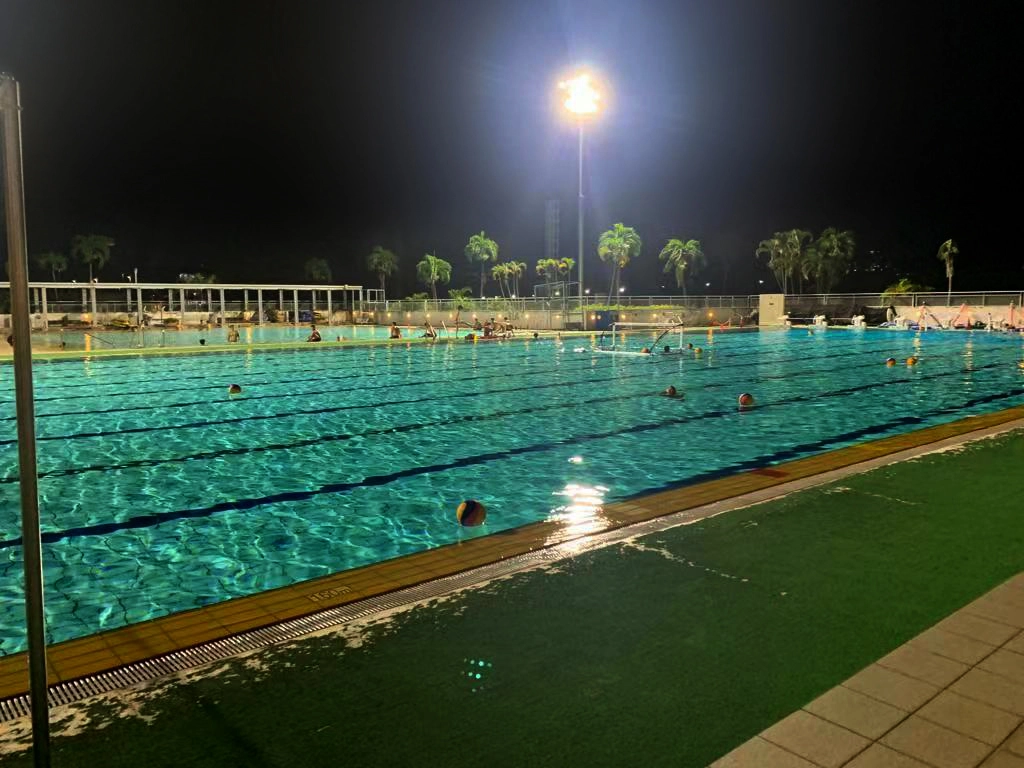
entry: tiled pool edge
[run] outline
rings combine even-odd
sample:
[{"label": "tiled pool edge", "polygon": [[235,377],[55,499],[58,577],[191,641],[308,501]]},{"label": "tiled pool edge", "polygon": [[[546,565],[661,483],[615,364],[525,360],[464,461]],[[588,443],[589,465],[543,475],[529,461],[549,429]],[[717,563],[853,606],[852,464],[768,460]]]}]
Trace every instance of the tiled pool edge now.
[{"label": "tiled pool edge", "polygon": [[[193,666],[211,660],[201,648],[252,632],[269,635],[254,648],[287,638],[273,636],[273,626],[366,601],[422,585],[562,545],[584,548],[601,536],[644,522],[664,520],[666,527],[690,522],[913,456],[918,453],[984,436],[988,433],[1024,427],[1024,405],[785,463],[606,506],[602,512],[608,523],[601,529],[575,533],[554,522],[541,522],[261,593],[53,645],[48,650],[49,677],[55,686],[145,661],[153,671],[134,680],[129,675],[124,685],[186,667],[161,666],[160,657],[194,653]],[[22,653],[0,658],[0,700],[23,696],[27,689],[27,655]],[[440,585],[429,594],[388,601],[398,605],[460,588],[463,584]],[[0,706],[0,720],[7,719],[8,706]],[[252,649],[242,644],[234,652]],[[531,567],[528,562],[512,570]]]}]

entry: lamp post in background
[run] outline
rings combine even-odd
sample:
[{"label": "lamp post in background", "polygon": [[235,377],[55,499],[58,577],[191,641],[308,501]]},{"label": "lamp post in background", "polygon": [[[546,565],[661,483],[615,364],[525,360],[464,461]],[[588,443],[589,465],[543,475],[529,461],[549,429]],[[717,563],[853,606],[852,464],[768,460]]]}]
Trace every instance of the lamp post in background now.
[{"label": "lamp post in background", "polygon": [[582,326],[583,330],[587,328],[586,308],[584,302],[584,217],[583,164],[584,124],[586,120],[597,113],[599,109],[600,95],[589,74],[582,72],[573,77],[559,83],[559,88],[565,92],[564,107],[577,120],[578,130],[578,257],[579,283],[578,287]]}]

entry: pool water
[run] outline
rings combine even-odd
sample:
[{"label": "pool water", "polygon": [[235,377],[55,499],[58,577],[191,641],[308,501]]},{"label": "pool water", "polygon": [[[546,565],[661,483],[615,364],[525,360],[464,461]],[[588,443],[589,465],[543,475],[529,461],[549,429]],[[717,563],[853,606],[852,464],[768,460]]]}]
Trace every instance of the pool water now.
[{"label": "pool water", "polygon": [[[692,337],[705,354],[642,357],[590,354],[583,340],[317,347],[264,352],[48,362],[35,365],[38,449],[49,639],[58,641],[550,518],[587,530],[600,518],[600,504],[1024,403],[1021,338],[980,332],[831,331],[812,335],[795,330]],[[25,648],[15,420],[10,364],[0,365],[0,495],[0,653]],[[466,497],[482,501],[489,510],[486,525],[472,530],[458,526],[454,509]],[[754,393],[758,407],[742,412],[735,405],[740,392]],[[670,383],[686,395],[680,400],[658,395]],[[230,382],[242,385],[241,396],[228,396]],[[915,368],[902,363],[911,354],[921,357]],[[889,355],[901,362],[887,369]]]},{"label": "pool water", "polygon": [[[182,330],[171,330],[158,327],[146,327],[135,330],[69,330],[53,329],[44,333],[34,333],[32,337],[33,348],[39,350],[65,349],[90,351],[99,350],[199,346],[201,340],[210,345],[227,345],[228,326],[207,330],[188,329]],[[255,344],[305,341],[310,331],[308,323],[297,325],[237,325],[240,346]],[[339,336],[345,341],[362,341],[388,338],[389,330],[388,326],[362,325],[343,325],[331,326],[320,324],[318,327],[324,341],[336,341]],[[418,335],[422,329],[402,327],[403,336]]]}]

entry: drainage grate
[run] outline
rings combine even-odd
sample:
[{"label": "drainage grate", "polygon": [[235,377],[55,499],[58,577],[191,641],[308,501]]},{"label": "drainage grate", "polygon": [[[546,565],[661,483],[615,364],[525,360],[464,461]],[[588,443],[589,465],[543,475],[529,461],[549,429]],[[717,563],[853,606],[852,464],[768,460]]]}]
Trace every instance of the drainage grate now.
[{"label": "drainage grate", "polygon": [[[527,553],[382,595],[235,635],[79,679],[49,686],[48,697],[50,706],[66,705],[97,695],[124,688],[303,636],[310,633],[343,625],[352,621],[440,596],[493,579],[571,557],[585,551],[613,544],[635,536],[667,529],[705,516],[689,510]],[[30,715],[30,701],[27,693],[0,701],[0,723]]]}]

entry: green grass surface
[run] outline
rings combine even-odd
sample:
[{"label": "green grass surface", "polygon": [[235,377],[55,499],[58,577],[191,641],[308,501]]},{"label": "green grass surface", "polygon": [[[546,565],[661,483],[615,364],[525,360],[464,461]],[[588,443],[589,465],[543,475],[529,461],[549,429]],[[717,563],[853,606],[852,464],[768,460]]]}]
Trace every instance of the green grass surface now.
[{"label": "green grass surface", "polygon": [[[364,630],[357,648],[336,637],[311,638],[259,654],[266,669],[258,672],[232,661],[218,676],[169,685],[142,706],[152,725],[94,705],[95,725],[79,735],[55,739],[55,766],[703,766],[992,587],[1024,569],[1024,434],[1019,433],[883,469],[692,525],[584,554],[549,571],[533,571],[406,613]],[[0,761],[16,767],[31,764],[27,753]]]}]

